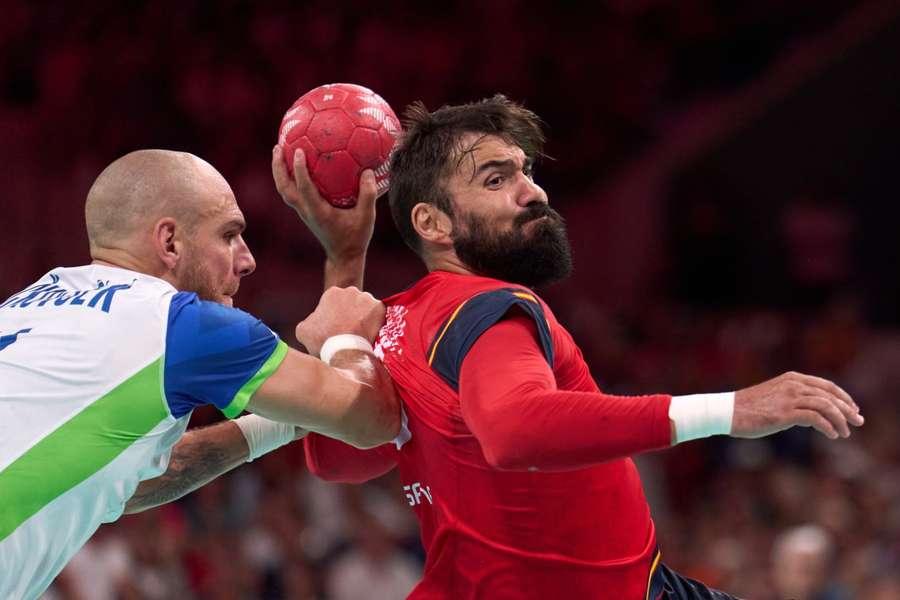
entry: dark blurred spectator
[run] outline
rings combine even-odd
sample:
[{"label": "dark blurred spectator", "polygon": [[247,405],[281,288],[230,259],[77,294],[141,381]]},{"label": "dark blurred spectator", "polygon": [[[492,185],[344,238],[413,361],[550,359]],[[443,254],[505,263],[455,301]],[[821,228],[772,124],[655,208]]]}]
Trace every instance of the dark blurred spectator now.
[{"label": "dark blurred spectator", "polygon": [[842,203],[834,190],[817,187],[805,190],[788,203],[781,214],[779,226],[786,253],[786,268],[792,290],[791,296],[794,305],[800,307],[820,306],[831,300],[836,292],[850,283],[853,258],[852,254],[855,231],[855,219],[849,208]]},{"label": "dark blurred spectator", "polygon": [[132,546],[123,538],[119,529],[106,526],[100,528],[90,541],[75,555],[57,579],[56,592],[60,600],[136,600],[143,597],[136,585],[133,551]]},{"label": "dark blurred spectator", "polygon": [[885,575],[874,579],[863,586],[858,597],[865,600],[896,600],[900,599],[900,576],[894,574],[892,575]]},{"label": "dark blurred spectator", "polygon": [[363,513],[353,523],[354,545],[350,550],[336,559],[330,570],[327,585],[329,597],[335,600],[392,600],[406,597],[421,577],[421,567],[418,562],[398,550],[395,542],[381,524],[375,519]]},{"label": "dark blurred spectator", "polygon": [[774,541],[771,558],[772,564],[772,577],[776,591],[775,598],[791,598],[797,600],[843,600],[849,597],[833,580],[830,575],[834,553],[833,541],[824,528],[808,524],[792,528],[780,534]]}]

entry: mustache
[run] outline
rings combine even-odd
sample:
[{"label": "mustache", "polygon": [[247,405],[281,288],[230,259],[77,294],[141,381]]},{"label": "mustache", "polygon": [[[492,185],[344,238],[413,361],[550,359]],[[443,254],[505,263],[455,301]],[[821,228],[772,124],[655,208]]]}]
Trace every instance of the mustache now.
[{"label": "mustache", "polygon": [[513,222],[514,226],[521,227],[529,222],[546,216],[550,221],[562,224],[564,220],[560,214],[548,205],[544,203],[534,203],[526,207],[526,210],[515,218]]}]

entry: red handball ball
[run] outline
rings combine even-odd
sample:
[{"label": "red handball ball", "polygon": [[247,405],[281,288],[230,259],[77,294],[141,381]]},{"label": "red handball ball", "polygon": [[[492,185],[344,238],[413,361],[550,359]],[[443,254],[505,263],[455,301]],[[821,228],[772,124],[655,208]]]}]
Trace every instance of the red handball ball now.
[{"label": "red handball ball", "polygon": [[299,147],[304,151],[308,170],[312,180],[324,198],[336,207],[349,208],[356,204],[361,173],[366,169],[374,170],[379,196],[389,189],[389,165],[391,153],[401,128],[395,113],[385,100],[371,90],[359,85],[339,83],[320,86],[301,96],[284,115],[279,130],[279,143],[284,147],[284,157],[289,173],[293,176],[294,154]]}]

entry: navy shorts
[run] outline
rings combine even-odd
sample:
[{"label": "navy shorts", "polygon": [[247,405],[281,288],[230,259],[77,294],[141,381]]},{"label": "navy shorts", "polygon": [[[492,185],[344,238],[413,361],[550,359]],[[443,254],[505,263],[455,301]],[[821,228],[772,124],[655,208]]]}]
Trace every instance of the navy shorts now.
[{"label": "navy shorts", "polygon": [[708,587],[702,583],[682,576],[660,563],[658,567],[653,574],[648,597],[657,600],[741,600],[736,597]]}]

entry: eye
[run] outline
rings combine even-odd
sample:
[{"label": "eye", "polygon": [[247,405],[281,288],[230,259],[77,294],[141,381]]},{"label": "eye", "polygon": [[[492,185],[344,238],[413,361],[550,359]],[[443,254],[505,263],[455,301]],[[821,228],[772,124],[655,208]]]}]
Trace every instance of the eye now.
[{"label": "eye", "polygon": [[485,183],[487,187],[495,188],[501,186],[505,180],[505,176],[498,174],[492,176],[487,179]]},{"label": "eye", "polygon": [[530,179],[534,180],[534,166],[531,164],[527,164],[523,169],[523,174]]}]

